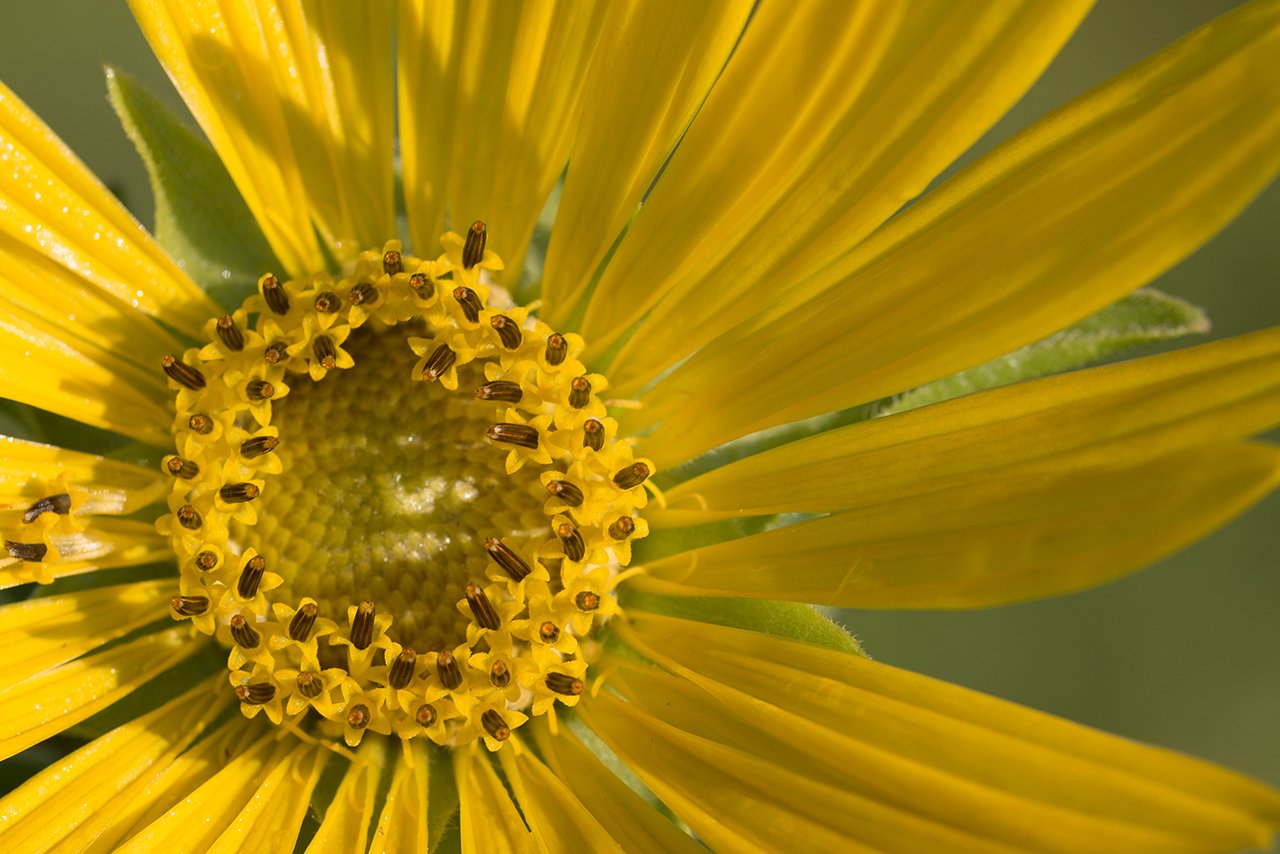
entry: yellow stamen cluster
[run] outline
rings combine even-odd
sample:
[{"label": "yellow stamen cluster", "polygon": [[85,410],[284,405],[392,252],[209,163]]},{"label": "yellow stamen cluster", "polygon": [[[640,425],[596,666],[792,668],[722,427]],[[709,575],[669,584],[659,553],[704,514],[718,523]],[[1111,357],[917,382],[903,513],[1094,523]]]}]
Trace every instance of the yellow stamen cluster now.
[{"label": "yellow stamen cluster", "polygon": [[[402,254],[398,241],[361,255],[350,274],[336,279],[324,274],[286,283],[267,275],[242,309],[208,323],[209,345],[163,359],[178,400],[174,429],[177,453],[163,462],[173,481],[168,514],[157,523],[178,556],[181,579],[172,614],[229,647],[230,681],[248,717],[263,712],[276,723],[298,718],[311,709],[343,728],[347,744],[358,744],[365,730],[454,744],[480,738],[495,750],[528,716],[551,712],[556,702],[574,705],[582,691],[589,658],[585,636],[617,610],[613,590],[630,558],[630,541],[648,533],[636,511],[644,507],[651,461],[636,459],[598,396],[607,386],[604,376],[588,373],[578,357],[584,345],[578,335],[558,335],[485,281],[481,271],[501,270],[501,261],[485,247],[484,225],[477,222],[465,238],[450,232],[440,238],[446,252],[430,262]],[[272,423],[272,412],[299,382],[328,380],[354,365],[360,341],[369,335],[402,334],[418,359],[408,380],[436,384],[454,393],[470,377],[476,386],[470,405],[491,409],[487,454],[506,452],[504,468],[512,490],[543,506],[537,531],[493,530],[457,605],[465,633],[436,649],[412,649],[375,600],[355,590],[345,611],[325,614],[324,598],[305,596],[306,575],[293,567],[271,566],[263,553],[241,543],[258,522],[258,507],[279,483],[288,436]],[[529,484],[543,497],[530,499]]]}]

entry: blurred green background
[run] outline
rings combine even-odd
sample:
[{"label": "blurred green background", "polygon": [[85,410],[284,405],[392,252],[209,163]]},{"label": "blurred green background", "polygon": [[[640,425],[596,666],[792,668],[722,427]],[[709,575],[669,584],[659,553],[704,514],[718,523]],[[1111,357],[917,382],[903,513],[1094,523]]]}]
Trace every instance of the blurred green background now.
[{"label": "blurred green background", "polygon": [[[1280,581],[1275,554],[1280,541],[1280,498],[1273,497],[1220,533],[1156,567],[1102,589],[1051,601],[970,613],[845,613],[840,616],[877,658],[1136,738],[1214,759],[1280,786],[1280,668],[1274,658],[1280,647]],[[176,106],[180,102],[139,34],[123,3],[47,0],[43,4],[6,2],[0,32],[0,75],[148,225],[152,206],[144,170],[106,103],[101,66],[109,62],[133,74]],[[983,151],[1057,106],[1236,4],[1209,0],[1104,0],[1036,87],[976,148]],[[1280,323],[1280,186],[1273,186],[1232,226],[1155,285],[1208,308],[1217,338]]]}]

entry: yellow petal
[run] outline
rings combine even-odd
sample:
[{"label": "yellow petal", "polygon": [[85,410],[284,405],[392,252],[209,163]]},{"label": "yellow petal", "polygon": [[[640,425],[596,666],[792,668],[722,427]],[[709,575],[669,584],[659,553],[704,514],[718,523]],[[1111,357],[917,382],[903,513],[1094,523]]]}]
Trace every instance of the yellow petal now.
[{"label": "yellow petal", "polygon": [[[230,703],[230,695],[223,689],[212,695],[208,682],[180,696],[155,711],[124,724],[47,767],[0,800],[0,822],[4,824],[3,842],[7,851],[49,851],[54,845],[113,805],[116,799],[133,788],[135,781],[145,781],[169,765]],[[225,680],[218,679],[218,688],[225,687]]]},{"label": "yellow petal", "polygon": [[597,757],[563,726],[553,735],[541,717],[531,723],[538,747],[547,764],[569,788],[585,810],[606,829],[614,839],[625,840],[629,849],[652,852],[700,852],[705,849],[645,801],[603,765]]},{"label": "yellow petal", "polygon": [[199,650],[201,644],[194,642],[184,632],[174,629],[152,634],[63,665],[17,684],[9,684],[0,693],[0,757],[6,758],[72,726],[113,703],[174,664],[189,657]]},{"label": "yellow petal", "polygon": [[738,515],[784,512],[829,512],[911,497],[925,492],[974,484],[991,476],[1013,474],[1055,474],[1088,466],[1135,464],[1193,446],[1246,438],[1280,424],[1280,331],[1279,327],[1193,348],[986,391],[904,413],[851,425],[741,460],[666,490],[669,512],[652,506],[645,512],[652,524],[682,523]]},{"label": "yellow petal", "polygon": [[322,854],[326,852],[345,851],[356,852],[364,850],[375,807],[375,798],[385,759],[387,745],[385,739],[370,739],[363,742],[357,754],[358,760],[349,764],[343,779],[326,811],[322,822],[307,849],[307,854]]},{"label": "yellow petal", "polygon": [[161,497],[167,491],[168,483],[162,473],[127,463],[40,443],[0,436],[0,508],[9,503],[17,509],[24,509],[32,502],[48,496],[59,476],[65,474],[68,484],[87,493],[81,511],[86,513],[123,514],[132,513]]},{"label": "yellow petal", "polygon": [[325,270],[326,263],[314,230],[317,226],[340,258],[393,237],[391,153],[393,141],[391,58],[392,4],[386,0],[356,4],[328,4],[295,0],[193,4],[171,0],[134,0],[130,5],[148,41],[211,142],[286,270],[295,275]]},{"label": "yellow petal", "polygon": [[[66,272],[51,273],[40,290],[47,291],[52,284],[62,285],[63,293],[78,291],[86,295],[84,311],[87,315],[122,313],[135,309],[195,336],[217,307],[168,257],[116,199],[63,144],[7,87],[0,83],[0,149],[4,154],[0,171],[0,260],[7,271],[0,291],[29,284],[31,273],[61,266]],[[156,329],[149,332],[146,338],[161,340],[168,336]],[[84,316],[68,323],[88,323]],[[134,320],[130,326],[144,329]]]},{"label": "yellow petal", "polygon": [[1083,17],[1087,3],[988,3],[969,8],[942,0],[905,4],[856,4],[829,2],[760,3],[742,41],[603,276],[582,330],[597,355],[640,314],[653,306],[653,313],[624,347],[612,375],[616,390],[626,395],[738,321],[778,300],[781,293],[847,251],[919,192],[1003,114],[1034,81]]},{"label": "yellow petal", "polygon": [[[625,633],[630,643],[694,683],[698,688],[656,678],[645,686],[664,692],[673,722],[716,740],[716,714],[726,709],[752,735],[760,751],[831,778],[924,817],[1026,850],[1203,851],[1266,845],[1280,820],[1280,794],[1232,772],[1170,752],[1143,746],[989,697],[854,656],[757,633],[642,614]],[[652,689],[639,700],[654,700]]]},{"label": "yellow petal", "polygon": [[37,565],[19,563],[0,569],[0,590],[37,580],[45,581],[101,570],[131,567],[172,558],[172,552],[167,539],[159,535],[152,524],[135,520],[106,517],[92,517],[84,531],[50,537],[59,550],[61,559],[57,562],[44,562]]},{"label": "yellow petal", "polygon": [[[584,807],[567,785],[527,750],[502,750],[499,755],[505,775],[535,836],[545,851],[622,851],[622,847]],[[634,841],[626,838],[629,845]]]},{"label": "yellow petal", "polygon": [[740,595],[861,608],[979,608],[1089,588],[1143,567],[1199,539],[1251,506],[1280,484],[1280,449],[1260,444],[1198,447],[1134,466],[1101,467],[1055,475],[1015,475],[851,511],[670,557],[646,567],[651,574],[633,581],[641,588],[688,595]]},{"label": "yellow petal", "polygon": [[399,3],[399,110],[405,198],[414,250],[425,256],[433,254],[447,219],[454,231],[462,231],[475,219],[488,223],[488,246],[506,262],[505,281],[514,282],[520,275],[522,259],[538,215],[564,167],[577,124],[585,75],[604,19],[603,5],[585,0],[530,2],[469,2],[417,0]]},{"label": "yellow petal", "polygon": [[692,356],[656,387],[647,408],[627,414],[625,426],[634,431],[665,418],[651,435],[659,466],[762,428],[880,398],[966,368],[1043,337],[1100,308],[1167,269],[1218,231],[1272,178],[1280,162],[1280,5],[1260,3],[1243,6],[1042,121],[972,166],[811,279],[792,285],[770,307]]},{"label": "yellow petal", "polygon": [[370,854],[411,854],[429,851],[428,812],[429,760],[423,739],[418,739],[405,745],[406,754],[398,758],[394,772],[369,850]]},{"label": "yellow petal", "polygon": [[713,4],[664,0],[657,2],[610,4],[598,48],[587,72],[582,119],[573,147],[544,267],[541,317],[554,327],[565,327],[599,263],[632,214],[709,90],[739,36],[753,3],[742,0]]},{"label": "yellow petal", "polygon": [[453,750],[453,765],[459,793],[460,813],[460,834],[463,854],[487,854],[494,851],[533,852],[537,850],[533,837],[526,827],[507,791],[492,768],[488,755],[473,745]]},{"label": "yellow petal", "polygon": [[289,745],[286,754],[278,759],[231,824],[214,843],[208,851],[222,854],[261,851],[289,851],[295,845],[314,789],[325,764],[331,753],[325,747],[297,742]]}]

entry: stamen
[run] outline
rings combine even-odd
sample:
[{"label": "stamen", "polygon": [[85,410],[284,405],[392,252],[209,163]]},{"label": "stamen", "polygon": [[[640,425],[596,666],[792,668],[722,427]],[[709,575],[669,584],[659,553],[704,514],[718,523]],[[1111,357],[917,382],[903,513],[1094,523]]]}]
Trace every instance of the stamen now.
[{"label": "stamen", "polygon": [[71,500],[69,493],[59,493],[38,500],[30,505],[24,513],[22,518],[24,523],[29,524],[35,521],[38,517],[47,512],[52,512],[59,515],[66,515],[70,512]]},{"label": "stamen", "polygon": [[372,600],[364,600],[357,607],[356,613],[352,621],[350,636],[352,645],[359,650],[365,650],[371,643],[373,638],[374,620],[376,609]]},{"label": "stamen", "polygon": [[239,449],[240,456],[245,459],[254,459],[273,451],[279,444],[279,437],[266,435],[253,437],[242,442]]},{"label": "stamen", "polygon": [[613,476],[613,481],[620,489],[627,490],[640,486],[650,475],[650,468],[644,462],[637,462],[620,470]]},{"label": "stamen", "polygon": [[490,323],[497,332],[500,340],[504,347],[509,350],[516,350],[522,342],[522,333],[517,322],[501,314],[492,316]]},{"label": "stamen", "polygon": [[207,612],[209,605],[209,598],[202,596],[176,596],[171,599],[171,608],[178,616],[189,617],[201,615]]},{"label": "stamen", "polygon": [[582,694],[584,687],[583,680],[561,673],[552,672],[546,676],[545,683],[550,690],[556,693],[569,696],[576,696]]},{"label": "stamen", "polygon": [[477,294],[471,289],[464,286],[460,286],[454,289],[453,294],[467,320],[473,323],[478,322],[482,304]]},{"label": "stamen", "polygon": [[532,571],[531,567],[512,550],[496,538],[488,538],[485,542],[485,547],[494,561],[515,581],[519,582],[529,575]]},{"label": "stamen", "polygon": [[487,437],[492,440],[522,447],[532,450],[536,450],[539,442],[538,431],[531,426],[505,423],[491,425],[486,432]]},{"label": "stamen", "polygon": [[575,597],[575,603],[579,610],[584,611],[594,611],[598,609],[600,604],[600,596],[592,591],[581,591]]},{"label": "stamen", "polygon": [[207,383],[202,373],[195,368],[181,361],[175,356],[171,354],[165,354],[161,361],[164,372],[172,379],[187,388],[193,390],[204,389]]},{"label": "stamen", "polygon": [[204,413],[197,413],[190,416],[188,420],[188,427],[194,432],[201,435],[207,435],[212,432],[213,426],[213,421],[211,417]]},{"label": "stamen", "polygon": [[327,370],[333,370],[336,365],[336,349],[334,343],[330,337],[326,335],[322,335],[315,338],[313,344],[313,354],[316,361]]},{"label": "stamen", "polygon": [[268,381],[261,379],[256,379],[249,382],[246,386],[246,394],[249,399],[255,401],[266,401],[272,399],[275,394],[274,386]]},{"label": "stamen", "polygon": [[387,250],[383,255],[383,269],[386,274],[393,275],[400,273],[403,269],[402,262],[402,256],[400,252],[395,250]]},{"label": "stamen", "polygon": [[289,356],[287,351],[288,343],[283,341],[276,341],[267,346],[264,351],[264,360],[270,364],[279,364],[288,360]]},{"label": "stamen", "polygon": [[262,705],[268,703],[274,698],[276,691],[275,686],[269,683],[256,683],[237,686],[234,692],[240,701],[255,705]]},{"label": "stamen", "polygon": [[546,338],[545,358],[548,364],[552,366],[558,366],[563,362],[567,354],[567,341],[563,336],[558,333],[554,333]]},{"label": "stamen", "polygon": [[604,440],[604,427],[602,423],[595,419],[587,419],[583,425],[584,435],[583,442],[583,446],[595,451],[599,451],[603,448]]},{"label": "stamen", "polygon": [[236,644],[247,650],[257,649],[261,641],[261,635],[251,627],[242,615],[236,614],[231,617],[229,621],[230,633]]},{"label": "stamen", "polygon": [[635,529],[635,524],[633,519],[627,515],[619,518],[608,527],[608,533],[611,538],[620,541],[625,540],[633,534]]},{"label": "stamen", "polygon": [[456,355],[447,344],[440,344],[432,353],[425,363],[422,373],[422,378],[427,382],[433,382],[446,373],[456,360]]},{"label": "stamen", "polygon": [[314,603],[309,602],[302,605],[295,613],[290,622],[288,629],[289,636],[293,641],[306,642],[309,638],[317,617],[318,609]]},{"label": "stamen", "polygon": [[193,461],[174,456],[167,459],[165,464],[168,472],[175,477],[188,480],[196,477],[199,473],[199,466]]},{"label": "stamen", "polygon": [[462,675],[456,659],[450,651],[446,650],[438,653],[436,662],[438,678],[447,690],[456,690],[462,683]]},{"label": "stamen", "polygon": [[550,621],[545,621],[539,627],[539,637],[546,643],[554,643],[559,637],[560,632],[558,626],[554,623]]},{"label": "stamen", "polygon": [[297,685],[299,693],[303,696],[309,699],[313,699],[321,694],[323,690],[323,679],[311,672],[302,672],[297,678]]},{"label": "stamen", "polygon": [[223,485],[219,490],[219,497],[225,502],[229,504],[245,503],[255,499],[260,495],[260,489],[254,483],[242,482]]},{"label": "stamen", "polygon": [[284,315],[288,313],[290,306],[288,295],[276,276],[267,273],[259,282],[261,292],[268,307],[277,315]]},{"label": "stamen", "polygon": [[265,573],[266,561],[263,556],[257,555],[250,559],[244,566],[237,585],[237,595],[243,600],[249,600],[255,598],[260,583]]},{"label": "stamen", "polygon": [[371,721],[371,716],[368,707],[363,704],[355,704],[348,713],[346,719],[347,724],[353,728],[359,730],[366,728]]},{"label": "stamen", "polygon": [[374,286],[371,282],[364,281],[355,285],[352,289],[349,295],[349,300],[352,305],[360,305],[366,302],[371,302],[375,300],[378,295]]},{"label": "stamen", "polygon": [[184,504],[176,511],[176,516],[181,526],[190,530],[198,530],[203,524],[202,516],[194,506],[190,504]]},{"label": "stamen", "polygon": [[466,587],[465,598],[479,625],[483,628],[489,630],[496,630],[501,624],[500,619],[491,602],[481,588],[474,583],[468,583]]},{"label": "stamen", "polygon": [[591,386],[589,380],[585,377],[576,377],[571,382],[570,386],[571,388],[568,400],[570,406],[576,409],[582,409],[590,402]]},{"label": "stamen", "polygon": [[510,671],[505,662],[498,660],[492,666],[490,672],[490,683],[497,688],[503,688],[510,684]]},{"label": "stamen", "polygon": [[464,269],[470,269],[478,264],[483,260],[486,244],[487,233],[485,223],[477,219],[471,226],[466,236],[462,253],[462,260]]},{"label": "stamen", "polygon": [[416,661],[416,651],[405,647],[396,658],[389,671],[388,678],[388,685],[397,690],[405,688],[409,683],[412,677]]},{"label": "stamen", "polygon": [[510,729],[504,720],[497,711],[493,709],[489,709],[484,712],[481,717],[482,724],[487,733],[494,739],[498,741],[505,741],[510,735]]},{"label": "stamen", "polygon": [[571,507],[579,507],[583,504],[585,497],[581,489],[570,481],[550,481],[546,487],[549,492]]},{"label": "stamen", "polygon": [[410,276],[409,284],[416,295],[420,298],[425,300],[431,298],[434,294],[434,285],[430,278],[425,274],[421,273],[416,273]]},{"label": "stamen", "polygon": [[218,337],[227,348],[236,352],[243,350],[244,346],[244,336],[231,315],[224,315],[218,319],[216,326],[216,333]]},{"label": "stamen", "polygon": [[437,713],[434,707],[429,704],[422,704],[417,710],[415,716],[416,721],[423,727],[428,727],[435,723],[437,717]]},{"label": "stamen", "polygon": [[566,522],[557,526],[556,532],[563,546],[567,558],[572,561],[581,561],[585,555],[585,544],[581,534],[573,525]]},{"label": "stamen", "polygon": [[314,300],[313,305],[316,312],[322,314],[329,314],[336,313],[341,307],[341,302],[335,293],[325,291],[318,294]]},{"label": "stamen", "polygon": [[217,565],[218,557],[214,552],[205,550],[197,553],[194,561],[198,569],[202,571],[207,571],[211,570]]},{"label": "stamen", "polygon": [[519,402],[524,395],[520,385],[516,382],[501,380],[496,380],[484,384],[476,389],[476,398],[482,400],[515,403]]}]

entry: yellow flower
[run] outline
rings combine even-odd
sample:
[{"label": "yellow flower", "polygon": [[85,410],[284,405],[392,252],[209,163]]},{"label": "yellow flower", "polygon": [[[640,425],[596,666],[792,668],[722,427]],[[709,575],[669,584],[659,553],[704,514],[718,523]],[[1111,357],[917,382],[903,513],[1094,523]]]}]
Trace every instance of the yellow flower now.
[{"label": "yellow flower", "polygon": [[[1280,821],[1280,794],[1235,774],[876,663],[806,606],[975,608],[1082,589],[1139,568],[1222,524],[1280,483],[1280,450],[1245,439],[1280,424],[1280,330],[1000,388],[840,426],[806,420],[920,387],[1032,343],[1116,301],[1186,255],[1232,218],[1280,168],[1280,2],[1251,2],[1047,118],[912,204],[906,205],[1021,96],[1081,20],[1083,3],[771,3],[220,3],[132,0],[143,31],[211,142],[278,261],[238,305],[218,306],[6,88],[0,87],[0,390],[9,398],[135,439],[154,468],[12,438],[0,465],[1,583],[53,585],[1,609],[1,754],[8,757],[113,707],[136,713],[0,800],[3,850],[291,850],[305,829],[310,850],[702,850],[786,849],[1197,851],[1267,844]],[[564,171],[558,211],[536,290],[520,277],[538,216]]]}]

